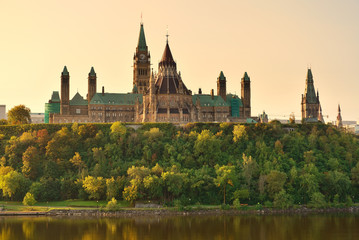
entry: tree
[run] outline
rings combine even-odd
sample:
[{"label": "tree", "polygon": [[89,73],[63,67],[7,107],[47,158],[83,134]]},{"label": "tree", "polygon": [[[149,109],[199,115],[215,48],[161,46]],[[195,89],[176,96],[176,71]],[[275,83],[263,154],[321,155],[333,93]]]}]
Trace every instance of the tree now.
[{"label": "tree", "polygon": [[275,208],[284,209],[286,209],[292,206],[292,200],[290,195],[286,193],[286,191],[284,189],[279,192],[280,193],[275,194],[273,204]]},{"label": "tree", "polygon": [[24,176],[32,180],[35,180],[42,172],[42,168],[41,164],[40,153],[36,147],[32,146],[31,146],[26,149],[26,150],[23,155],[22,159],[23,161],[22,172]]},{"label": "tree", "polygon": [[112,124],[110,130],[111,128],[111,137],[114,141],[115,140],[126,135],[127,131],[127,129],[125,125],[123,123],[119,122],[116,122]]},{"label": "tree", "polygon": [[35,198],[34,198],[33,194],[32,194],[29,192],[27,192],[23,200],[23,205],[29,206],[33,206],[36,202]]},{"label": "tree", "polygon": [[84,179],[83,183],[83,187],[85,191],[89,194],[89,198],[97,200],[99,200],[104,196],[105,190],[106,184],[105,186],[105,181],[102,177],[98,177],[96,178],[92,176],[88,176]]},{"label": "tree", "polygon": [[226,204],[226,194],[227,186],[228,184],[232,186],[233,186],[233,181],[235,177],[234,170],[235,172],[235,167],[233,166],[219,166],[218,163],[215,167],[216,174],[217,176],[214,180],[214,182],[217,186],[221,188],[223,192],[223,203]]},{"label": "tree", "polygon": [[138,179],[133,179],[129,182],[132,184],[124,188],[123,194],[123,198],[127,201],[131,203],[132,206],[133,204],[133,202],[137,199],[139,198],[138,189],[138,185],[140,184],[140,180]]},{"label": "tree", "polygon": [[233,129],[233,141],[236,142],[242,139],[247,141],[248,137],[245,126],[243,125],[237,124],[239,125],[235,125]]},{"label": "tree", "polygon": [[269,196],[274,197],[274,195],[282,190],[287,177],[285,173],[276,170],[272,170],[267,176],[267,180],[266,178],[267,184],[267,189]]},{"label": "tree", "polygon": [[14,170],[10,171],[5,175],[0,176],[0,189],[2,189],[3,195],[4,196],[13,199],[14,195],[18,193],[18,192],[22,190],[22,187],[24,187],[28,186],[28,182],[24,176],[20,173]]},{"label": "tree", "polygon": [[252,178],[255,177],[257,177],[259,173],[259,168],[257,162],[250,156],[248,157],[243,153],[242,159],[243,157],[243,163],[242,167],[243,171],[243,174],[246,180],[248,187],[250,187]]},{"label": "tree", "polygon": [[25,105],[19,105],[14,107],[8,111],[8,122],[11,124],[26,124],[31,123],[30,111],[29,107],[28,109]]},{"label": "tree", "polygon": [[5,119],[0,119],[0,125],[7,125],[8,123],[9,122]]},{"label": "tree", "polygon": [[75,152],[75,154],[70,160],[70,161],[74,166],[78,168],[78,173],[80,174],[83,168],[86,166],[82,160],[80,154],[77,152]]}]

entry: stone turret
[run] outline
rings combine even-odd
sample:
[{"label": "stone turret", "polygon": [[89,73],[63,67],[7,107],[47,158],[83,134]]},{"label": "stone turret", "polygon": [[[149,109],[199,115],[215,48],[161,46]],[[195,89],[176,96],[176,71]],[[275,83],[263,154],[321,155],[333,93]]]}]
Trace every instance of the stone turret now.
[{"label": "stone turret", "polygon": [[343,126],[342,120],[341,111],[340,105],[338,105],[338,113],[336,121],[336,124],[337,128],[342,128]]},{"label": "stone turret", "polygon": [[69,115],[70,111],[69,98],[70,86],[69,84],[70,76],[66,66],[64,66],[64,68],[61,74],[61,100],[60,104],[61,106],[60,111],[61,115]]},{"label": "stone turret", "polygon": [[217,95],[222,97],[224,101],[225,100],[226,102],[226,78],[223,73],[223,71],[221,71],[219,77],[217,79]]},{"label": "stone turret", "polygon": [[91,67],[90,73],[88,75],[88,92],[87,99],[89,104],[92,98],[96,93],[97,89],[97,77],[95,71],[93,67]]},{"label": "stone turret", "polygon": [[251,84],[250,78],[247,73],[248,72],[245,72],[243,77],[241,80],[241,97],[243,104],[242,113],[241,115],[245,118],[249,118],[251,115],[251,91],[250,82]]}]

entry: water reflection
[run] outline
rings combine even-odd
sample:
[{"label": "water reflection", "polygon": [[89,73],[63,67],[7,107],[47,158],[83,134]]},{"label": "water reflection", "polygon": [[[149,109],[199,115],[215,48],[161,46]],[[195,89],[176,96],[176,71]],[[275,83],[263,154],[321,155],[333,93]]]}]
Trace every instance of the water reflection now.
[{"label": "water reflection", "polygon": [[308,216],[210,216],[150,217],[149,216],[130,218],[78,218],[24,217],[0,217],[0,240],[32,239],[41,240],[53,240],[58,239],[62,240],[77,239],[87,240],[98,239],[114,240],[115,239],[133,240],[146,239],[189,239],[204,240],[213,239],[217,240],[246,239],[262,239],[271,240],[304,239],[308,240],[315,239],[359,239],[359,215],[312,215]]}]

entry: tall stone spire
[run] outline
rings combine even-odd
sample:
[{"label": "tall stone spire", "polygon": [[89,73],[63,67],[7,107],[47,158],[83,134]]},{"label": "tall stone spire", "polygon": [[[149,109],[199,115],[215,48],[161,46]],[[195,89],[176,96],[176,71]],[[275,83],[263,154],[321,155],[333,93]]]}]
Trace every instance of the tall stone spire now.
[{"label": "tall stone spire", "polygon": [[313,77],[311,69],[308,69],[306,81],[306,86],[304,96],[306,100],[307,103],[317,103],[318,101],[317,97],[315,92],[314,83]]},{"label": "tall stone spire", "polygon": [[341,112],[341,109],[339,103],[338,106],[338,113],[336,123],[337,128],[339,128],[343,127]]},{"label": "tall stone spire", "polygon": [[317,95],[315,91],[313,76],[311,69],[308,69],[306,79],[305,91],[303,95],[302,94],[301,108],[302,116],[302,120],[307,121],[315,122],[319,120],[319,118],[318,120],[320,109],[319,92],[318,90]]}]

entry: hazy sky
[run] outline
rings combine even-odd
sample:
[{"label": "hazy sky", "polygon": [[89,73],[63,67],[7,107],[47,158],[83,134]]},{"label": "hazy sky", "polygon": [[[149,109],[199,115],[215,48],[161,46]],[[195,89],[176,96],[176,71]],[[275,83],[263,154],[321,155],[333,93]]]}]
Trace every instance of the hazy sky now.
[{"label": "hazy sky", "polygon": [[15,105],[24,104],[34,112],[43,112],[45,103],[51,96],[52,91],[60,89],[60,75],[65,64],[70,72],[70,99],[77,91],[84,97],[87,93],[87,77],[92,65],[98,75],[97,92],[101,91],[101,86],[105,86],[105,92],[129,92],[132,88],[133,71],[132,66],[133,56],[137,43],[142,12],[147,44],[151,53],[153,67],[156,71],[165,46],[166,38],[166,29],[168,25],[170,46],[183,80],[187,87],[197,93],[200,86],[204,93],[209,93],[212,88],[216,90],[216,79],[222,69],[227,79],[227,91],[240,94],[240,80],[246,70],[251,78],[252,115],[257,115],[264,110],[272,117],[287,118],[292,111],[300,119],[300,107],[301,95],[304,91],[307,67],[312,67],[315,88],[319,90],[323,114],[334,120],[337,114],[337,103],[341,104],[343,120],[359,120],[358,90],[359,86],[359,0],[183,0],[179,1],[147,0],[128,1],[112,0],[22,0],[0,0],[0,69],[1,73],[0,104],[6,104],[8,110]]}]

